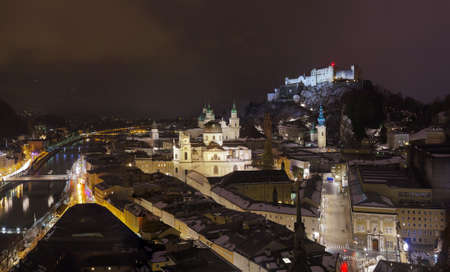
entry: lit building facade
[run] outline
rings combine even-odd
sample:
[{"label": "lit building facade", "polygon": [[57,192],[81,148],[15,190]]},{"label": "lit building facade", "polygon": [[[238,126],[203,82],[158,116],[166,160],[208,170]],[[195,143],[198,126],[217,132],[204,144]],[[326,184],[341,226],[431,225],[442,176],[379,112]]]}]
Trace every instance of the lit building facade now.
[{"label": "lit building facade", "polygon": [[191,138],[189,134],[185,132],[179,132],[179,138],[178,143],[173,146],[173,159],[174,175],[184,181],[189,170],[195,170],[206,176],[222,176],[237,170],[245,170],[251,165],[252,159],[251,150],[243,146],[227,146],[224,142],[224,137],[221,124],[215,121],[210,121],[204,125],[202,138],[202,142],[191,142]]}]

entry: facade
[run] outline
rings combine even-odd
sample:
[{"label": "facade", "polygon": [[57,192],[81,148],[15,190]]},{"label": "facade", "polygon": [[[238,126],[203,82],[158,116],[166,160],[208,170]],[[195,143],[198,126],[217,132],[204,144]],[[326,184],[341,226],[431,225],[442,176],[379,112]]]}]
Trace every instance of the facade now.
[{"label": "facade", "polygon": [[389,131],[387,137],[387,142],[390,149],[396,149],[398,148],[409,144],[409,133],[400,131]]},{"label": "facade", "polygon": [[159,159],[160,160],[155,160],[151,158],[136,158],[135,161],[135,166],[144,172],[149,174],[158,172],[163,173],[169,175],[173,175],[174,173],[174,165],[173,161],[169,160],[165,160]]},{"label": "facade", "polygon": [[403,243],[407,243],[411,251],[417,249],[430,253],[434,252],[438,241],[446,225],[446,218],[444,209],[432,204],[432,189],[418,182],[403,169],[397,165],[385,165],[375,166],[366,166],[351,167],[349,185],[351,194],[354,240],[371,250],[388,253],[393,250],[398,250],[402,248]]},{"label": "facade", "polygon": [[439,239],[446,226],[446,218],[445,209],[429,207],[402,207],[397,209],[398,218],[400,229],[399,233],[403,239],[409,241],[409,244],[425,246],[426,245],[433,249],[436,246]]},{"label": "facade", "polygon": [[174,176],[185,181],[188,170],[195,170],[206,176],[223,176],[233,171],[246,169],[251,165],[252,159],[251,150],[243,146],[227,146],[224,142],[224,137],[221,124],[215,121],[209,121],[204,126],[202,138],[202,142],[191,142],[191,138],[189,134],[185,132],[179,132],[179,137],[178,144],[173,146],[173,150]]},{"label": "facade", "polygon": [[394,256],[398,248],[397,241],[397,235],[396,226],[397,218],[395,210],[393,207],[373,207],[361,205],[353,206],[352,213],[352,222],[354,230],[354,240],[360,248],[365,248],[370,252],[375,252],[386,253]]},{"label": "facade", "polygon": [[[220,141],[236,140],[239,139],[240,127],[240,122],[235,104],[233,103],[228,125],[223,119],[220,121],[221,131],[223,137]],[[198,128],[205,128],[205,125],[209,122],[214,122],[216,121],[214,112],[210,105],[207,106],[205,105],[202,110],[202,112],[198,119]]]}]

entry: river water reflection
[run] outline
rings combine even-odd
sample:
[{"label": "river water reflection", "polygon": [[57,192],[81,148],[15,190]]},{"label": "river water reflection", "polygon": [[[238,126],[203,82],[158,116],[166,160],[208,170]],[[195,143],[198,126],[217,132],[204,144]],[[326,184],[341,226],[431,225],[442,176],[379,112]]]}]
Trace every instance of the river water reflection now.
[{"label": "river water reflection", "polygon": [[[65,181],[32,181],[21,184],[19,184],[13,188],[0,194],[0,234],[5,230],[28,228],[33,225],[34,221],[42,217],[50,208],[53,205],[60,200],[61,193],[66,185]],[[56,154],[45,163],[37,173],[41,175],[48,174],[66,174],[67,170],[71,169],[72,165],[79,155],[77,149],[71,149]]]}]

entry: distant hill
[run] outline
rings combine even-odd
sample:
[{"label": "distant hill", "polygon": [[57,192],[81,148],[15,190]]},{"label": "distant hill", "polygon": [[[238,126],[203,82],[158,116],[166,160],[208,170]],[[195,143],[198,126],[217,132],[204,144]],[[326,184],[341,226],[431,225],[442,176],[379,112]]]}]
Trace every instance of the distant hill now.
[{"label": "distant hill", "polygon": [[281,121],[286,122],[299,119],[304,120],[305,124],[309,122],[317,122],[318,109],[319,105],[324,105],[328,135],[335,138],[339,136],[340,124],[342,113],[350,119],[354,138],[359,141],[366,136],[366,128],[379,128],[388,120],[398,123],[415,131],[431,125],[438,113],[443,111],[448,112],[450,108],[450,96],[427,105],[409,97],[404,97],[400,94],[391,92],[366,80],[360,84],[326,84],[312,88],[304,88],[300,94],[300,102],[296,103],[288,100],[271,102],[256,103],[249,103],[245,110],[243,119],[261,126],[266,112],[271,114],[274,126]]},{"label": "distant hill", "polygon": [[27,132],[26,122],[19,117],[14,110],[8,103],[1,99],[0,100],[0,138],[11,138]]}]

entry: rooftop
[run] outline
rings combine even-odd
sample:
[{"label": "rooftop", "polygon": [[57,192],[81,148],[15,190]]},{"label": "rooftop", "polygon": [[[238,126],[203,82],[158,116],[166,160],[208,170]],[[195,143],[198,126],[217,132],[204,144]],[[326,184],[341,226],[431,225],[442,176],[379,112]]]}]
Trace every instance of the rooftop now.
[{"label": "rooftop", "polygon": [[358,166],[359,173],[363,184],[374,184],[385,185],[390,187],[405,188],[429,188],[424,184],[419,183],[416,178],[408,174],[407,169],[401,167],[397,165],[367,165],[363,166]]},{"label": "rooftop", "polygon": [[83,204],[71,207],[48,233],[21,263],[20,268],[16,267],[13,271],[31,271],[39,266],[43,267],[48,271],[81,271],[83,267],[102,266],[118,266],[127,267],[132,270],[141,267],[140,263],[144,263],[142,252],[143,251],[141,239],[134,234],[105,208],[96,204]]},{"label": "rooftop", "polygon": [[224,176],[222,180],[221,185],[227,185],[239,183],[280,183],[278,182],[285,183],[291,183],[291,182],[285,171],[281,170],[253,170],[251,171],[235,171],[229,174]]}]

